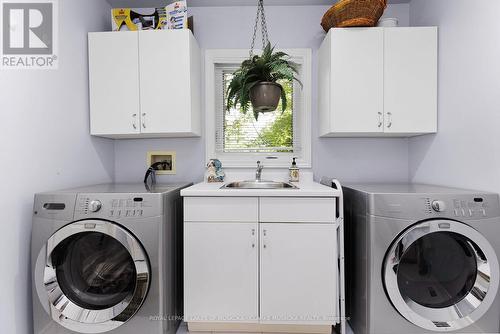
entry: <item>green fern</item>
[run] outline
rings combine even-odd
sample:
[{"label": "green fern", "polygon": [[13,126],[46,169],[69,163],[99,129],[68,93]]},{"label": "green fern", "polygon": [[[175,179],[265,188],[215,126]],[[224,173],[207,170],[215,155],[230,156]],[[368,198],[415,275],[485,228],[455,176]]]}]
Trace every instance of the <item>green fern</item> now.
[{"label": "green fern", "polygon": [[[256,55],[247,60],[243,61],[239,69],[235,71],[232,79],[227,90],[227,99],[226,106],[228,110],[239,105],[242,113],[246,114],[250,107],[250,89],[260,82],[276,82],[279,80],[297,81],[302,88],[302,83],[297,79],[298,69],[293,63],[289,61],[289,55],[283,52],[274,52],[274,48],[268,43],[260,56]],[[286,110],[287,104],[287,100],[283,88],[281,88],[282,111]],[[257,120],[259,113],[254,111],[254,116]]]}]

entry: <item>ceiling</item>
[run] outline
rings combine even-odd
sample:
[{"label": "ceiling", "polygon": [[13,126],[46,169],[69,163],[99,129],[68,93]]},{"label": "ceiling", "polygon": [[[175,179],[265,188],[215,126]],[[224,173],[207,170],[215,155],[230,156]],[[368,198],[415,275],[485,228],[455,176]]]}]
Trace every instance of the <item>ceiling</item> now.
[{"label": "ceiling", "polygon": [[[188,6],[195,7],[226,6],[256,6],[257,0],[188,0]],[[109,4],[113,7],[160,7],[174,1],[164,0],[107,0]],[[332,5],[336,0],[265,0],[264,3],[268,6],[289,6],[312,5]],[[393,4],[398,3],[409,3],[411,0],[388,0],[388,2]]]}]

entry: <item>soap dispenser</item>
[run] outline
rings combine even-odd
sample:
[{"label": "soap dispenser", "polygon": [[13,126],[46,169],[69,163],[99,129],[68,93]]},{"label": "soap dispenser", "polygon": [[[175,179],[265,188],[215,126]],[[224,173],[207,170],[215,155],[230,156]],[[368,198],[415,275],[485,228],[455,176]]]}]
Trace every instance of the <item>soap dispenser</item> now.
[{"label": "soap dispenser", "polygon": [[297,166],[296,159],[294,156],[293,159],[290,169],[289,167],[289,181],[292,182],[299,182],[299,169]]}]

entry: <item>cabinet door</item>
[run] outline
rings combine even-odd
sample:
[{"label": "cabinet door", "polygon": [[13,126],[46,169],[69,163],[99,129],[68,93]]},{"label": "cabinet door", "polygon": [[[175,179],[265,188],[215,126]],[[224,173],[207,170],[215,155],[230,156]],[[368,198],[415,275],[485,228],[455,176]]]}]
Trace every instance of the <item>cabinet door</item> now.
[{"label": "cabinet door", "polygon": [[88,37],[89,49],[89,77],[90,99],[90,119],[92,135],[107,135],[112,136],[139,133],[139,115],[140,111],[139,98],[138,32],[101,32],[99,33],[89,33]]},{"label": "cabinet door", "polygon": [[187,30],[180,30],[141,31],[139,34],[141,94],[141,114],[142,120],[141,133],[158,134],[186,135],[192,132],[192,121],[191,84],[200,84],[191,82],[191,57],[195,56],[199,62],[199,55],[192,55],[191,31]]},{"label": "cabinet door", "polygon": [[338,134],[347,133],[372,133],[383,132],[382,116],[383,108],[383,30],[379,28],[362,28],[350,29],[332,29],[331,42],[332,65],[331,72],[331,93],[332,115],[330,121],[333,132]]},{"label": "cabinet door", "polygon": [[260,224],[261,248],[261,289],[260,293],[261,307],[261,317],[264,322],[307,324],[335,324],[337,312],[337,265],[336,230],[334,224],[267,223]]},{"label": "cabinet door", "polygon": [[184,265],[184,300],[186,321],[219,322],[229,321],[244,322],[257,322],[258,315],[258,223],[220,223],[190,222],[185,224]]},{"label": "cabinet door", "polygon": [[410,28],[389,28],[385,29],[384,98],[385,111],[386,115],[385,132],[392,133],[432,133],[437,131],[437,27],[412,27]]}]

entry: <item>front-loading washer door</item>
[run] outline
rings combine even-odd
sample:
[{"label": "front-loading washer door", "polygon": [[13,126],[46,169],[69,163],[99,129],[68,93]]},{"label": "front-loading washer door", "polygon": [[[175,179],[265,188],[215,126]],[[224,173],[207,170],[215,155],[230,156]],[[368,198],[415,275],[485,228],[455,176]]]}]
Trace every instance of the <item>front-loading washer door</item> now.
[{"label": "front-loading washer door", "polygon": [[146,297],[149,288],[150,276],[149,262],[146,253],[137,239],[120,225],[108,221],[96,220],[83,220],[66,225],[51,236],[47,242],[44,275],[44,283],[50,305],[50,309],[53,320],[65,327],[79,333],[101,333],[115,329],[127,321],[138,311]]},{"label": "front-loading washer door", "polygon": [[413,225],[396,239],[389,250],[384,261],[383,276],[386,292],[393,305],[401,315],[414,324],[428,330],[439,331],[448,331],[462,329],[477,321],[491,306],[497,293],[499,284],[499,266],[496,254],[487,239],[473,228],[460,222],[449,220],[430,220]]}]

